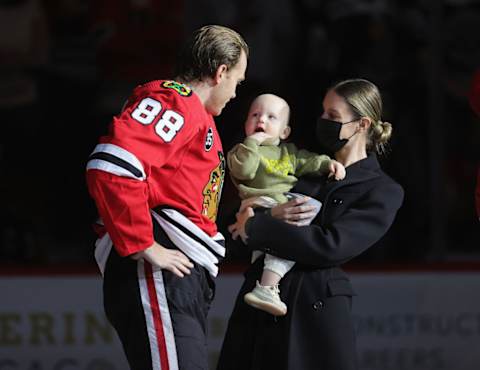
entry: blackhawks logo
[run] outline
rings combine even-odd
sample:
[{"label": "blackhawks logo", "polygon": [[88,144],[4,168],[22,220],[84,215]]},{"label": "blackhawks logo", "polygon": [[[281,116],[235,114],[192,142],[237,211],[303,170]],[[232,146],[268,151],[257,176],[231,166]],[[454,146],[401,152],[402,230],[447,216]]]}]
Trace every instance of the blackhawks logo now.
[{"label": "blackhawks logo", "polygon": [[176,91],[179,95],[184,96],[186,97],[191,95],[192,93],[192,89],[187,86],[183,84],[179,83],[175,81],[166,81],[162,83],[163,87],[172,89]]},{"label": "blackhawks logo", "polygon": [[223,184],[225,172],[225,161],[223,153],[218,152],[218,154],[220,161],[218,165],[210,174],[209,180],[203,190],[203,197],[202,214],[214,222],[215,222],[217,215],[218,207],[220,200]]}]

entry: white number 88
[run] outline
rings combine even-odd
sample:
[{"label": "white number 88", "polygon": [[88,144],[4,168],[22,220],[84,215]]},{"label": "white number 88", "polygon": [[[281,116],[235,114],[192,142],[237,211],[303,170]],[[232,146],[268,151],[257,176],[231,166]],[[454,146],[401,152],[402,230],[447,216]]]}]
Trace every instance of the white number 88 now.
[{"label": "white number 88", "polygon": [[[171,142],[178,132],[182,127],[184,123],[184,118],[177,112],[170,110],[165,110],[160,119],[155,126],[155,132],[166,142]],[[144,98],[132,113],[131,117],[144,125],[148,125],[153,122],[162,109],[162,106],[160,102],[151,98]]]}]

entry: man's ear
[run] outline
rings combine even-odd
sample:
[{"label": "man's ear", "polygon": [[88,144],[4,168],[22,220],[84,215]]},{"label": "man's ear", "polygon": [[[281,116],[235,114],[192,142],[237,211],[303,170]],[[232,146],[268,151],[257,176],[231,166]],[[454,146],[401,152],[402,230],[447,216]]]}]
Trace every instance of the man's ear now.
[{"label": "man's ear", "polygon": [[213,81],[214,79],[215,84],[219,84],[225,77],[228,70],[228,68],[225,64],[221,64],[217,69],[214,75]]},{"label": "man's ear", "polygon": [[280,139],[284,140],[288,138],[291,132],[291,130],[290,126],[286,126],[283,131],[280,135]]}]

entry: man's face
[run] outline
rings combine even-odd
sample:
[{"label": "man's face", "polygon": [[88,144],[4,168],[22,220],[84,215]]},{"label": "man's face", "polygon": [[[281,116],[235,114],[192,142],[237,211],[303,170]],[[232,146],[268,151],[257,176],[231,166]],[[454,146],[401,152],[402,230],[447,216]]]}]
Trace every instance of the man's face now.
[{"label": "man's face", "polygon": [[220,115],[227,103],[236,96],[236,88],[245,78],[245,74],[247,66],[247,59],[245,53],[242,51],[240,58],[236,65],[224,72],[219,83],[215,86],[210,103],[207,105],[207,109],[212,115],[216,116]]}]

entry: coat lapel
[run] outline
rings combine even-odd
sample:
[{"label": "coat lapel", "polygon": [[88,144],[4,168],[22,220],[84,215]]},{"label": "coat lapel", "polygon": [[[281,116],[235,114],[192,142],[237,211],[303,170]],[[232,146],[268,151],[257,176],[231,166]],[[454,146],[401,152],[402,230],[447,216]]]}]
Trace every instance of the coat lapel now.
[{"label": "coat lapel", "polygon": [[346,176],[344,180],[338,181],[328,181],[326,185],[330,192],[342,187],[364,182],[369,181],[375,178],[380,176],[380,166],[377,159],[376,155],[372,153],[368,157],[357,162],[353,164],[346,168]]},{"label": "coat lapel", "polygon": [[330,198],[334,193],[340,189],[361,183],[367,183],[376,178],[380,177],[380,166],[375,154],[371,153],[368,157],[353,164],[346,168],[346,175],[345,179],[340,181],[328,180],[321,189],[319,194],[321,199],[323,199],[323,205],[320,214],[320,223],[323,224],[326,207],[329,204]]},{"label": "coat lapel", "polygon": [[303,194],[314,197],[320,200],[326,205],[331,194],[339,189],[360,183],[364,183],[379,177],[381,169],[375,154],[371,153],[368,157],[353,164],[346,169],[346,179],[339,181],[325,179],[325,177],[320,178],[311,176],[305,176],[296,184],[294,191]]}]

